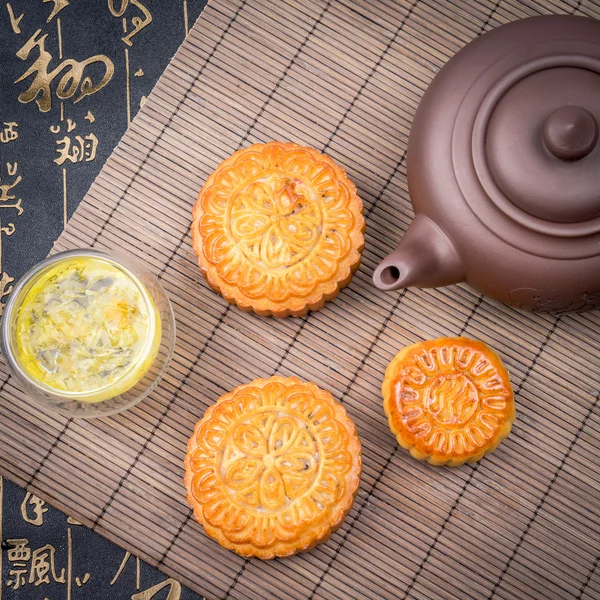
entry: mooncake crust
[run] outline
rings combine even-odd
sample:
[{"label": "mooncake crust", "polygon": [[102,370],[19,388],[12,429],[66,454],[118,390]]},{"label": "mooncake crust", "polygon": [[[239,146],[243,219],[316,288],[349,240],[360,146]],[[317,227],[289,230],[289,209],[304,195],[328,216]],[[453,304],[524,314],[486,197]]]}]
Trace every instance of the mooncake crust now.
[{"label": "mooncake crust", "polygon": [[328,156],[314,149],[289,142],[273,142],[254,144],[238,151],[219,165],[203,185],[194,208],[191,231],[193,246],[201,272],[212,289],[243,310],[252,311],[262,316],[302,316],[310,310],[318,310],[328,301],[336,297],[341,289],[350,283],[353,273],[359,268],[364,242],[365,225],[362,202],[345,171]]},{"label": "mooncake crust", "polygon": [[498,355],[483,343],[463,337],[429,340],[411,345],[400,351],[387,367],[382,387],[384,409],[391,430],[395,435],[399,444],[419,460],[425,460],[434,465],[458,466],[467,462],[477,462],[486,454],[492,452],[510,432],[516,415],[513,392],[508,373]]},{"label": "mooncake crust", "polygon": [[329,537],[342,523],[352,506],[359,487],[362,466],[361,447],[354,424],[342,406],[328,392],[294,377],[273,376],[236,387],[211,406],[197,424],[188,444],[184,481],[195,518],[204,528],[207,534],[223,546],[243,556],[271,559],[309,550]]}]

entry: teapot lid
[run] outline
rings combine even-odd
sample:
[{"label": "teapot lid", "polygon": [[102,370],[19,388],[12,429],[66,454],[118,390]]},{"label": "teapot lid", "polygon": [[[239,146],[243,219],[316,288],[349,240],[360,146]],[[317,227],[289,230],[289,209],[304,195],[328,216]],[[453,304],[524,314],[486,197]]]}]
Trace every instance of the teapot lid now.
[{"label": "teapot lid", "polygon": [[487,127],[485,147],[488,168],[496,184],[508,199],[525,212],[545,220],[560,223],[576,223],[600,216],[600,147],[598,140],[600,113],[600,73],[576,66],[557,66],[535,71],[513,85],[498,102],[491,115]]},{"label": "teapot lid", "polygon": [[540,237],[568,238],[600,235],[600,22],[581,17],[561,16],[545,16],[526,19],[506,25],[486,34],[463,49],[453,68],[456,85],[463,95],[455,119],[451,143],[453,171],[464,198],[478,218],[495,233],[513,245],[534,253],[580,256],[597,254],[598,240],[579,241],[577,247],[568,245],[568,239],[539,248]]}]

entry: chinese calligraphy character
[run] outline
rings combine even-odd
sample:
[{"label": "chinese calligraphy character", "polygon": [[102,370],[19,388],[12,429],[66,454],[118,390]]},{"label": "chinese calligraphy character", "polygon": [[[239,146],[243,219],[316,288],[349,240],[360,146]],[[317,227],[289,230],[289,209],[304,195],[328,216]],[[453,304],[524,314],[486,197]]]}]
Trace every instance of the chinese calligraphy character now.
[{"label": "chinese calligraphy character", "polygon": [[131,600],[150,600],[156,597],[159,592],[169,586],[169,592],[166,600],[180,600],[182,589],[180,583],[172,579],[167,579],[167,580],[148,589],[132,595]]},{"label": "chinese calligraphy character", "polygon": [[139,16],[135,16],[131,20],[134,29],[124,37],[122,39],[128,46],[132,46],[131,39],[152,22],[153,18],[149,10],[142,4],[140,0],[120,0],[120,4],[119,8],[115,8],[115,0],[108,0],[108,6],[111,14],[116,17],[122,17],[129,6],[130,3],[141,11],[143,18]]},{"label": "chinese calligraphy character", "polygon": [[[16,160],[14,163],[6,162],[8,176],[14,178],[12,182],[3,184],[0,176],[0,209],[4,209],[11,208],[16,209],[19,217],[24,212],[21,206],[22,201],[20,198],[14,203],[8,203],[9,200],[15,200],[16,196],[10,192],[20,183],[22,179],[21,175],[17,175],[18,167]],[[4,306],[2,302],[11,292],[13,288],[12,283],[15,279],[2,270],[2,235],[11,236],[16,230],[13,223],[3,226],[0,218],[0,315],[2,314]],[[18,569],[14,569],[12,585],[19,587],[22,583],[22,574]],[[9,556],[15,557],[17,550],[14,550],[12,554],[9,550]],[[27,540],[16,540],[16,542],[23,542],[27,545]],[[19,552],[23,549],[21,544]],[[24,565],[15,565],[15,567],[20,566]]]},{"label": "chinese calligraphy character", "polygon": [[27,562],[31,557],[31,551],[28,546],[29,542],[27,539],[13,539],[11,540],[7,540],[7,544],[11,546],[8,550],[8,560],[11,562]]},{"label": "chinese calligraphy character", "polygon": [[[24,520],[32,525],[41,526],[44,520],[44,515],[48,510],[44,501],[31,494],[28,491],[21,505],[21,513]],[[32,506],[33,516],[28,515],[28,506]]]},{"label": "chinese calligraphy character", "polygon": [[8,587],[13,587],[14,590],[17,590],[26,584],[27,564],[31,557],[31,551],[28,545],[29,543],[27,539],[13,539],[7,541],[9,548],[7,553],[9,562],[13,563],[9,572],[9,578],[6,583]]},{"label": "chinese calligraphy character", "polygon": [[66,583],[65,569],[61,569],[59,577],[56,573],[55,558],[55,548],[49,544],[32,552],[31,568],[29,578],[29,583],[33,583],[36,587],[44,583],[50,583],[50,574],[56,583]]},{"label": "chinese calligraphy character", "polygon": [[77,526],[81,526],[82,524],[82,523],[72,517],[68,517],[67,519],[67,523],[73,525]]},{"label": "chinese calligraphy character", "polygon": [[72,139],[66,136],[62,139],[57,141],[57,153],[60,155],[53,161],[59,165],[63,165],[68,159],[71,163],[84,162],[82,161],[90,162],[95,160],[98,143],[98,139],[92,132],[84,137],[78,135],[74,138],[78,145],[72,143]]},{"label": "chinese calligraphy character", "polygon": [[91,111],[88,111],[87,115],[84,118],[84,119],[89,121],[90,124],[94,122],[95,121],[95,117]]},{"label": "chinese calligraphy character", "polygon": [[115,0],[108,0],[108,6],[110,11],[113,16],[117,17],[121,17],[127,9],[129,4],[129,0],[121,0],[121,4],[119,9],[115,8]]},{"label": "chinese calligraphy character", "polygon": [[13,223],[10,223],[6,226],[0,226],[0,234],[4,233],[5,235],[9,236],[13,235],[16,230],[16,229]]},{"label": "chinese calligraphy character", "polygon": [[9,200],[15,199],[17,197],[14,195],[9,195],[10,191],[19,184],[23,177],[20,174],[12,183],[0,185],[0,202],[5,202]]},{"label": "chinese calligraphy character", "polygon": [[2,131],[0,131],[0,142],[6,144],[16,139],[20,136],[16,130],[18,123],[14,122],[4,122],[3,125],[4,127]]},{"label": "chinese calligraphy character", "polygon": [[[72,138],[65,135],[62,139],[56,141],[56,149],[58,157],[53,160],[59,165],[63,165],[68,159],[71,163],[84,162],[90,162],[95,159],[99,141],[97,137],[93,132],[85,136],[78,135]],[[67,133],[71,132],[75,129],[77,124],[69,118],[67,121]],[[61,133],[61,125],[50,126],[50,131],[55,134]]]},{"label": "chinese calligraphy character", "polygon": [[52,11],[47,20],[49,22],[62,10],[69,5],[69,0],[43,0],[44,3],[53,2],[54,6]]},{"label": "chinese calligraphy character", "polygon": [[[21,205],[22,200],[20,198],[15,204],[6,204],[7,201],[16,199],[15,195],[10,193],[12,189],[16,187],[22,180],[22,176],[19,175],[10,183],[1,184],[2,179],[0,176],[0,208],[13,208],[17,209],[18,215],[19,217],[24,211]],[[7,169],[9,176],[13,177],[17,174],[18,164],[17,162],[12,164],[7,162]],[[10,224],[12,231],[8,231],[7,228],[0,228],[0,233],[3,232],[10,236],[14,231],[14,226]]]},{"label": "chinese calligraphy character", "polygon": [[[12,292],[13,286],[9,284],[11,284],[14,280],[14,278],[9,276],[5,271],[0,278],[0,300],[2,300]],[[2,314],[4,305],[0,302],[0,317]]]},{"label": "chinese calligraphy character", "polygon": [[[71,119],[67,119],[67,132],[69,133],[75,129],[76,127],[76,122],[75,122]],[[61,129],[61,125],[51,125],[50,127],[50,131],[55,134],[56,134],[60,133]]]},{"label": "chinese calligraphy character", "polygon": [[22,14],[18,17],[15,16],[13,9],[10,3],[7,3],[7,8],[12,28],[14,33],[18,35],[21,33],[20,24],[24,14]]},{"label": "chinese calligraphy character", "polygon": [[[62,100],[73,97],[79,89],[79,94],[73,103],[78,102],[87,96],[95,93],[107,85],[114,73],[114,64],[109,58],[103,55],[96,55],[82,61],[71,59],[64,60],[54,69],[49,72],[49,66],[53,57],[45,48],[46,34],[39,37],[42,29],[38,29],[17,53],[17,57],[24,61],[28,59],[32,51],[37,48],[39,55],[35,61],[22,76],[14,81],[18,83],[33,75],[34,79],[27,90],[21,93],[18,98],[21,103],[28,103],[35,100],[41,112],[49,112],[52,106],[52,95],[51,84],[61,74],[56,90],[56,96]],[[90,76],[82,77],[87,66],[101,62],[105,66],[104,77],[95,85]]]},{"label": "chinese calligraphy character", "polygon": [[89,581],[91,577],[90,573],[85,573],[85,574],[82,578],[78,576],[75,579],[76,583],[78,587],[83,587]]},{"label": "chinese calligraphy character", "polygon": [[9,587],[13,587],[14,590],[18,590],[26,584],[26,580],[27,568],[22,568],[26,565],[16,564],[9,572],[9,578],[5,584]]},{"label": "chinese calligraphy character", "polygon": [[[120,566],[117,572],[114,577],[110,583],[111,586],[114,585],[122,573],[128,562],[130,557],[131,557],[131,553],[127,551],[125,554]],[[140,559],[136,557],[136,589],[140,589]]]}]

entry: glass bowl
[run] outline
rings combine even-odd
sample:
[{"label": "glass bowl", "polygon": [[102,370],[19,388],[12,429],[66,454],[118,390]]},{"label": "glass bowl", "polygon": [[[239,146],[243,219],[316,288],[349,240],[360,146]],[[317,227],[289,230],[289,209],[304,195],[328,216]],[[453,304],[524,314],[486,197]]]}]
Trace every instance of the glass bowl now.
[{"label": "glass bowl", "polygon": [[[160,381],[171,359],[175,343],[175,322],[172,308],[168,297],[156,276],[142,263],[118,252],[92,249],[78,249],[55,254],[35,266],[20,279],[6,304],[0,328],[0,347],[10,372],[32,401],[67,417],[88,418],[112,415],[132,407],[146,397]],[[72,264],[82,264],[78,260],[104,264],[109,269],[116,268],[119,272],[120,281],[125,281],[142,301],[147,311],[145,317],[147,321],[143,343],[135,359],[116,380],[88,391],[66,391],[51,387],[33,375],[31,370],[41,369],[35,363],[42,363],[42,359],[25,358],[26,353],[20,346],[17,332],[20,314],[24,301],[34,286],[38,285],[31,297],[52,280],[51,270],[59,269],[63,261],[67,269]],[[35,314],[27,323],[34,323]],[[78,293],[88,293],[86,287]],[[96,322],[91,327],[98,328]]]}]

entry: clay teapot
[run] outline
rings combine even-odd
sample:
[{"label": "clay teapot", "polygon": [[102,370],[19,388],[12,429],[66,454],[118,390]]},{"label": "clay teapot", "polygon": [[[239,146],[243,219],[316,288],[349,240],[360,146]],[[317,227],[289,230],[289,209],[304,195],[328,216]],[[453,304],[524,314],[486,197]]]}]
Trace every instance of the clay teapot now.
[{"label": "clay teapot", "polygon": [[512,306],[539,311],[581,311],[600,307],[600,144],[598,140],[600,117],[600,21],[575,16],[541,16],[510,23],[483,35],[458,52],[436,75],[419,105],[409,137],[407,160],[409,192],[416,216],[396,250],[383,260],[372,275],[375,285],[384,291],[406,287],[436,287],[465,282],[487,295]]}]

